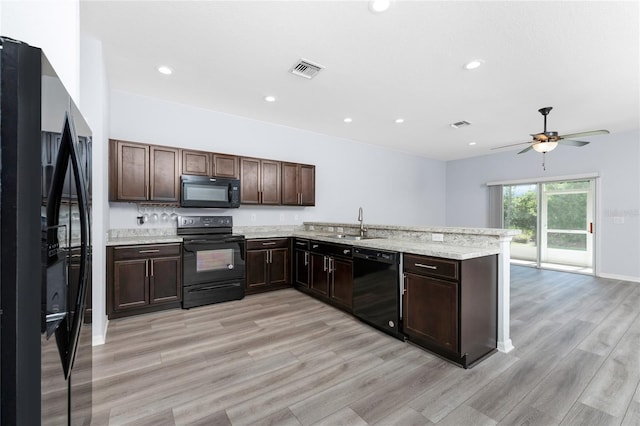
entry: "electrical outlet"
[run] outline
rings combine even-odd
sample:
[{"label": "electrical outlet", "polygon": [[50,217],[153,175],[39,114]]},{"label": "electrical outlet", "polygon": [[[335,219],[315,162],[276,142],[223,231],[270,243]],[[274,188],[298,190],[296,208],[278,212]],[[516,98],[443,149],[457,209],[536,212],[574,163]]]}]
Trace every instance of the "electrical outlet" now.
[{"label": "electrical outlet", "polygon": [[254,213],[255,214],[251,214],[250,219],[253,222],[257,221],[256,220],[256,214]]},{"label": "electrical outlet", "polygon": [[330,227],[332,226],[328,227],[328,232],[333,232],[334,231],[334,227]]},{"label": "electrical outlet", "polygon": [[336,230],[338,234],[339,232],[339,234],[344,232],[344,228],[342,227],[337,227]]},{"label": "electrical outlet", "polygon": [[438,234],[434,233],[433,235],[432,233],[432,241],[438,242],[442,242],[444,241],[444,237],[443,234]]}]

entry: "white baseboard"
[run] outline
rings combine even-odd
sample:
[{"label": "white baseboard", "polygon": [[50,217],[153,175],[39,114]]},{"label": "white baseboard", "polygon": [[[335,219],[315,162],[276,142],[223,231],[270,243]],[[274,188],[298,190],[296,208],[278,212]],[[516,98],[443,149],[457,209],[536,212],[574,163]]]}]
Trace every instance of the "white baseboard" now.
[{"label": "white baseboard", "polygon": [[627,276],[614,274],[602,273],[598,273],[598,277],[610,279],[614,279],[619,280],[640,283],[640,277]]},{"label": "white baseboard", "polygon": [[498,342],[497,347],[498,351],[505,353],[507,353],[513,350],[514,348],[513,344],[511,339],[507,339],[506,341],[502,342]]},{"label": "white baseboard", "polygon": [[92,346],[96,346],[103,345],[106,343],[106,338],[108,327],[109,321],[110,320],[106,319],[105,325],[102,336],[98,336],[94,335],[92,337]]}]

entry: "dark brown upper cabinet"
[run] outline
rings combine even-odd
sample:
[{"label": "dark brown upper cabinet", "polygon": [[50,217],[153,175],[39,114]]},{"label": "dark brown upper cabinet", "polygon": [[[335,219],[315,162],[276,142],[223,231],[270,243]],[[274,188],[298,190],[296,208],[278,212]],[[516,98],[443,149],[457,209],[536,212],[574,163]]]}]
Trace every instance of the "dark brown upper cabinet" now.
[{"label": "dark brown upper cabinet", "polygon": [[150,184],[150,201],[156,201],[172,203],[179,202],[180,198],[179,149],[150,145],[150,174],[149,178]]},{"label": "dark brown upper cabinet", "polygon": [[264,204],[277,205],[281,204],[281,163],[277,161],[242,157],[240,160],[241,202],[243,204]]},{"label": "dark brown upper cabinet", "polygon": [[240,174],[239,167],[239,160],[237,156],[199,151],[187,150],[182,150],[182,174],[234,178],[238,178]]},{"label": "dark brown upper cabinet", "polygon": [[168,203],[179,203],[179,149],[175,148],[142,144],[116,140],[110,140],[110,168],[109,201],[144,201]]},{"label": "dark brown upper cabinet", "polygon": [[212,175],[218,177],[239,178],[240,174],[239,165],[239,158],[235,156],[223,154],[213,153],[213,163],[212,161],[213,170]]},{"label": "dark brown upper cabinet", "polygon": [[211,153],[199,151],[186,150],[182,150],[182,174],[192,175],[211,176]]},{"label": "dark brown upper cabinet", "polygon": [[315,166],[302,164],[290,163],[282,163],[282,205],[294,205],[315,206]]}]

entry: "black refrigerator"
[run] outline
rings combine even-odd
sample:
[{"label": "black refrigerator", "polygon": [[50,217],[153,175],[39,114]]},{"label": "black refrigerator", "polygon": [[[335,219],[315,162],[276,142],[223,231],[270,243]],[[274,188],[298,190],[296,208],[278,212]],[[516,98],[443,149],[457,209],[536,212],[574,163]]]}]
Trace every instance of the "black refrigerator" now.
[{"label": "black refrigerator", "polygon": [[0,340],[0,425],[88,425],[91,420],[92,388],[91,312],[90,307],[91,279],[91,131],[41,49],[0,36]]}]

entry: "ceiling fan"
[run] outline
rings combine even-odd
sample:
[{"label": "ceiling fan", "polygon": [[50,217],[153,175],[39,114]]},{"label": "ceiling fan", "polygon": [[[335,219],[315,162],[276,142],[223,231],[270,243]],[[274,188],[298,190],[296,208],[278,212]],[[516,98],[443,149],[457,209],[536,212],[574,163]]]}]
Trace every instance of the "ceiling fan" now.
[{"label": "ceiling fan", "polygon": [[[589,142],[572,139],[576,137],[600,135],[601,134],[608,134],[609,130],[597,130],[568,134],[560,135],[555,131],[547,131],[547,116],[553,107],[544,107],[537,110],[544,116],[544,128],[543,132],[532,134],[532,141],[513,144],[492,148],[493,149],[499,149],[513,146],[529,144],[529,146],[518,152],[519,155],[532,149],[543,154],[543,155],[553,150],[560,144],[580,147],[589,144]],[[543,166],[544,169],[544,161]]]}]

